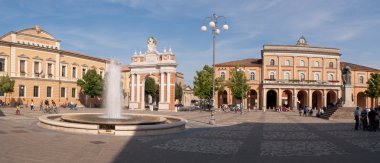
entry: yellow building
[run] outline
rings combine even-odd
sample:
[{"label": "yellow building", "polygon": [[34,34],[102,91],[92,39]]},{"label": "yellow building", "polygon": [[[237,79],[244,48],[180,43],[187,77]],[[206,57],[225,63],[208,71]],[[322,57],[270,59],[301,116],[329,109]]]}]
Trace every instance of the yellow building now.
[{"label": "yellow building", "polygon": [[[80,94],[80,87],[75,83],[90,69],[95,69],[100,75],[104,76],[108,61],[109,60],[60,49],[60,41],[37,25],[33,28],[24,29],[16,32],[10,32],[0,37],[0,75],[8,75],[15,80],[14,92],[9,95],[7,101],[12,105],[18,103],[30,106],[31,100],[34,100],[35,106],[38,106],[40,101],[47,99],[56,101],[57,105],[62,105],[71,101],[78,104],[87,104],[91,102],[100,105],[100,99],[86,97]],[[5,96],[3,92],[0,95],[2,101],[5,101]]]},{"label": "yellow building", "polygon": [[[264,45],[262,50],[260,59],[246,59],[216,64],[216,68],[215,75],[225,79],[229,79],[229,71],[236,66],[244,72],[250,86],[250,90],[248,94],[248,98],[243,101],[243,107],[253,109],[272,109],[280,106],[295,109],[298,107],[308,106],[313,108],[320,108],[334,104],[341,103],[352,106],[371,107],[371,100],[365,97],[364,91],[368,88],[366,83],[369,78],[371,73],[379,73],[380,70],[341,61],[341,55],[340,50],[335,48],[317,47],[309,46],[303,35],[298,41],[296,45]],[[227,87],[225,90],[215,94],[216,103],[219,107],[223,104],[239,104],[240,102],[232,97],[231,92]],[[348,66],[350,69],[350,74],[351,84],[343,88],[342,73],[342,69]],[[348,90],[353,94],[345,96],[344,89],[348,95]],[[353,88],[349,90],[347,88]]]}]

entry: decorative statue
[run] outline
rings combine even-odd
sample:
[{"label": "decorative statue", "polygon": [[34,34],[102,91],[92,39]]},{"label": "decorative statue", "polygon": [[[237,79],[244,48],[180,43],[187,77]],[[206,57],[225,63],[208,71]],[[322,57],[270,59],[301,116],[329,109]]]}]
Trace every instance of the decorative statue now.
[{"label": "decorative statue", "polygon": [[148,52],[153,52],[157,51],[157,40],[153,37],[152,36],[148,38],[147,42]]},{"label": "decorative statue", "polygon": [[351,68],[349,66],[345,66],[347,67],[343,68],[342,72],[343,76],[342,75],[343,79],[343,84],[346,85],[351,85]]}]

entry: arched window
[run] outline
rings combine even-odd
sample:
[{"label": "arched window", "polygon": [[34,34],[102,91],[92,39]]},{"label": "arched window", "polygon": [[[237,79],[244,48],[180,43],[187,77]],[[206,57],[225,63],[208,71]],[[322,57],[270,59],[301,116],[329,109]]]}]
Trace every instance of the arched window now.
[{"label": "arched window", "polygon": [[333,68],[334,66],[333,62],[329,62],[329,68]]},{"label": "arched window", "polygon": [[328,74],[328,80],[330,81],[334,80],[334,75],[332,74]]},{"label": "arched window", "polygon": [[250,72],[250,80],[255,80],[255,72]]},{"label": "arched window", "polygon": [[285,61],[285,66],[290,66],[290,61],[288,60]]},{"label": "arched window", "polygon": [[302,60],[300,60],[300,66],[305,66],[305,62]]},{"label": "arched window", "polygon": [[304,73],[300,73],[300,79],[301,81],[305,80],[305,74]]},{"label": "arched window", "polygon": [[224,80],[225,80],[225,72],[221,72],[220,74],[220,78]]},{"label": "arched window", "polygon": [[275,73],[274,72],[270,72],[270,79],[275,79]]},{"label": "arched window", "polygon": [[284,78],[285,80],[289,80],[290,78],[290,73],[289,72],[285,72],[284,74]]},{"label": "arched window", "polygon": [[270,61],[270,65],[275,65],[275,63],[274,59],[271,59]]},{"label": "arched window", "polygon": [[320,80],[320,78],[319,73],[315,73],[314,76],[314,80]]},{"label": "arched window", "polygon": [[359,77],[359,82],[360,84],[364,84],[364,77],[362,76]]},{"label": "arched window", "polygon": [[319,67],[319,61],[315,61],[314,66],[315,67]]}]

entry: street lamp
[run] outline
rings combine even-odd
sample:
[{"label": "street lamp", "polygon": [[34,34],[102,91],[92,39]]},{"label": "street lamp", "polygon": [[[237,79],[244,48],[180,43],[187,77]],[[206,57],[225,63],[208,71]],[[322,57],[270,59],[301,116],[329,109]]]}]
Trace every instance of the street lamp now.
[{"label": "street lamp", "polygon": [[213,17],[208,17],[204,18],[204,21],[202,27],[201,25],[201,30],[202,32],[206,32],[207,30],[207,28],[205,24],[206,21],[209,21],[208,25],[212,32],[213,40],[213,65],[212,84],[212,100],[210,101],[211,107],[210,111],[211,113],[210,119],[209,123],[213,125],[214,124],[215,124],[214,110],[214,106],[215,82],[215,44],[216,36],[221,32],[218,26],[218,21],[223,18],[224,22],[221,28],[225,31],[227,31],[229,28],[226,21],[226,17],[222,16],[217,16],[215,13],[211,16]]},{"label": "street lamp", "polygon": [[[244,83],[242,83],[241,88],[242,89],[241,94],[241,102],[240,107],[241,105],[240,111],[242,115],[243,113],[243,103],[244,89]],[[237,70],[237,71],[242,72],[243,75],[243,79],[245,74],[245,69],[241,68],[240,68],[238,69]]]}]

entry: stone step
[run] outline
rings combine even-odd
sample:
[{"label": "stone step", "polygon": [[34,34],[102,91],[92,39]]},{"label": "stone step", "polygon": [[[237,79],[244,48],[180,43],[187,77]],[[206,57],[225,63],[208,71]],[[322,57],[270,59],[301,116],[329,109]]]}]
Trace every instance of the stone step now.
[{"label": "stone step", "polygon": [[354,115],[353,114],[356,108],[357,107],[339,107],[339,109],[337,109],[337,111],[333,114],[332,115],[330,118],[331,119],[354,119]]}]

